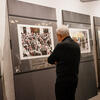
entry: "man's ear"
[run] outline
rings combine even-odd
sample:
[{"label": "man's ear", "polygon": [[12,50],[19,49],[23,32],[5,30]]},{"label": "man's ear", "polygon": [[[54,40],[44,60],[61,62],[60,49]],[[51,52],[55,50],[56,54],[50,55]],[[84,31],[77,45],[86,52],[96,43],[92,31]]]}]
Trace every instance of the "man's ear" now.
[{"label": "man's ear", "polygon": [[60,38],[62,38],[63,37],[60,33]]}]

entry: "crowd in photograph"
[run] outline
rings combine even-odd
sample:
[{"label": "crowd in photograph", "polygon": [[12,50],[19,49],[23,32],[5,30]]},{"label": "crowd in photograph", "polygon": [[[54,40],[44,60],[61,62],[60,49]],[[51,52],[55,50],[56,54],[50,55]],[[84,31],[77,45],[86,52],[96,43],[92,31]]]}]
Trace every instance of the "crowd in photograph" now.
[{"label": "crowd in photograph", "polygon": [[29,32],[23,33],[25,32],[21,33],[22,44],[23,52],[23,57],[38,56],[49,55],[51,53],[52,49],[51,37],[50,34],[52,33],[46,32],[43,31],[43,33],[33,33],[35,32],[27,33]]}]

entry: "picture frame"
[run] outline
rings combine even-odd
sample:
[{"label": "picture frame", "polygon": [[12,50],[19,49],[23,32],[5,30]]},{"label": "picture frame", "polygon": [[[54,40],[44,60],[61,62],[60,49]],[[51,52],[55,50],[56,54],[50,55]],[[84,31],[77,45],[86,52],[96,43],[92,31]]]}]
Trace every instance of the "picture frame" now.
[{"label": "picture frame", "polygon": [[87,29],[71,28],[69,28],[69,32],[72,39],[75,41],[80,45],[81,53],[90,53],[91,52],[90,43],[89,30]]},{"label": "picture frame", "polygon": [[45,26],[31,25],[21,24],[17,24],[18,35],[19,49],[20,55],[20,59],[23,60],[38,58],[48,57],[51,53],[54,48],[53,32],[53,30],[51,26]]}]

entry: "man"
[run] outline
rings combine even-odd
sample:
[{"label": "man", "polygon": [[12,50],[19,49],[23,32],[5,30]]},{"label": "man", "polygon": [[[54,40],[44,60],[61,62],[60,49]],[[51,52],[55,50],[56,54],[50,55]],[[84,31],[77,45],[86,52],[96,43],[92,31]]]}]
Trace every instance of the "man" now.
[{"label": "man", "polygon": [[52,64],[56,64],[56,71],[57,77],[55,87],[56,100],[75,100],[75,92],[77,87],[78,79],[79,66],[80,60],[80,48],[78,44],[73,40],[71,38],[69,35],[69,31],[67,27],[63,25],[64,26],[62,26],[56,30],[57,36],[59,42],[55,48],[53,52],[49,57],[48,59],[48,63]]}]

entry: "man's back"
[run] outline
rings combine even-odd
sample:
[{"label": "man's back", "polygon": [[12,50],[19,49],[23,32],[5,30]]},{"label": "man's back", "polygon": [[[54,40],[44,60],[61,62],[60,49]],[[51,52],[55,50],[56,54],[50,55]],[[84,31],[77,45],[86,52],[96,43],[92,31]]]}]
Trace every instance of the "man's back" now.
[{"label": "man's back", "polygon": [[80,48],[78,44],[71,39],[71,37],[66,37],[62,42],[57,45],[51,57],[48,58],[48,61],[49,63],[52,62],[52,61],[54,58],[57,63],[56,67],[57,77],[57,82],[66,82],[68,84],[73,83],[74,80],[77,80],[78,76],[77,78],[79,68],[80,56]]}]

